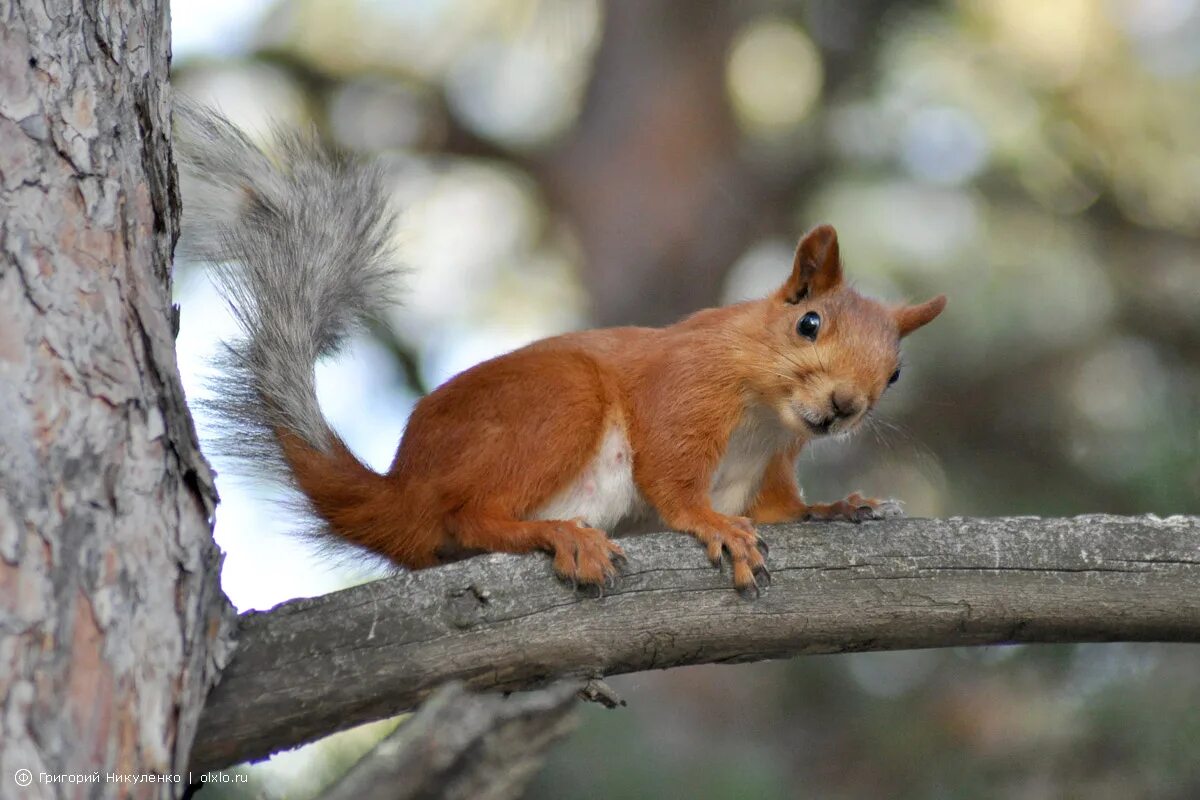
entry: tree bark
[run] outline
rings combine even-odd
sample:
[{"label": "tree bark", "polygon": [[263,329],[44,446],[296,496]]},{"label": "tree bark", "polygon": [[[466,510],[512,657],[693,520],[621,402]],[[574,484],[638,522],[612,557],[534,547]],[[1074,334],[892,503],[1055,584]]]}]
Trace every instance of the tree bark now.
[{"label": "tree bark", "polygon": [[459,680],[471,688],[517,690],[560,677],[584,678],[689,664],[745,662],[803,654],[1025,642],[1200,641],[1200,517],[1087,517],[1068,519],[895,520],[864,524],[799,524],[766,529],[774,585],[757,601],[744,600],[733,591],[727,569],[714,570],[690,537],[669,533],[632,537],[623,544],[631,560],[617,586],[601,599],[584,598],[555,580],[547,558],[492,554],[242,616],[239,648],[207,705],[193,753],[194,769],[211,769],[261,757],[337,730],[411,709],[444,681]]},{"label": "tree bark", "polygon": [[[0,692],[4,703],[0,726],[0,795],[9,796],[16,771],[29,769],[34,783],[19,796],[173,796],[184,788],[176,783],[125,784],[107,781],[107,773],[173,775],[184,770],[203,700],[226,656],[232,615],[219,587],[219,555],[210,533],[216,494],[186,409],[175,360],[169,273],[179,208],[169,137],[169,18],[166,0],[43,0],[34,4],[0,0],[0,410]],[[98,774],[85,791],[67,776]]]}]

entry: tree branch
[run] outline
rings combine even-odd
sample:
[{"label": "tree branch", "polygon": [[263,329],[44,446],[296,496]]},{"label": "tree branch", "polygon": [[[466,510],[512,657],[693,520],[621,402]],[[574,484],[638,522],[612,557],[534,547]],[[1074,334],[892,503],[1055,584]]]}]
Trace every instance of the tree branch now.
[{"label": "tree branch", "polygon": [[549,747],[573,729],[578,682],[560,682],[546,689],[507,698],[469,693],[457,682],[440,688],[412,719],[405,722],[351,768],[335,785],[321,793],[324,800],[408,800],[412,798],[461,798],[465,800],[506,800],[519,796],[542,763]]},{"label": "tree branch", "polygon": [[733,591],[727,569],[714,570],[691,538],[673,532],[634,537],[622,542],[630,561],[618,586],[601,599],[583,597],[555,580],[547,558],[492,554],[242,616],[239,647],[205,708],[193,753],[193,770],[220,768],[314,740],[331,732],[410,709],[446,681],[459,680],[471,688],[512,690],[535,687],[557,677],[587,678],[688,664],[746,662],[804,654],[1025,642],[1200,641],[1200,517],[1088,517],[1046,520],[1035,518],[896,520],[864,524],[797,524],[762,529],[771,546],[772,588],[757,601],[746,601]]}]

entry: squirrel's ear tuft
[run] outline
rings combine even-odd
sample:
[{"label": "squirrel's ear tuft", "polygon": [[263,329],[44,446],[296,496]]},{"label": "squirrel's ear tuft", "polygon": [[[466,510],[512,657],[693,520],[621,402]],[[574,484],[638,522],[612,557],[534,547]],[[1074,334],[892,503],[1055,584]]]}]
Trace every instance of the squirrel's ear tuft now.
[{"label": "squirrel's ear tuft", "polygon": [[802,238],[797,248],[791,275],[778,292],[778,296],[786,303],[797,304],[809,297],[816,296],[835,288],[842,283],[842,270],[836,230],[830,225],[819,225]]},{"label": "squirrel's ear tuft", "polygon": [[945,308],[947,301],[945,295],[939,295],[921,304],[901,307],[895,310],[895,317],[898,325],[900,336],[903,337],[927,324],[937,317]]}]

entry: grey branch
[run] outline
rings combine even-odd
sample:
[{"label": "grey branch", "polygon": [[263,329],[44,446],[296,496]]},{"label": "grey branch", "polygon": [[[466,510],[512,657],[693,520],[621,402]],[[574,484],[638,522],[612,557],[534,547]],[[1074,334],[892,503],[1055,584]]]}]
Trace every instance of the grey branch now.
[{"label": "grey branch", "polygon": [[1200,517],[1087,517],[1068,519],[1010,518],[991,519],[893,520],[863,524],[813,523],[763,528],[774,584],[759,600],[745,600],[733,591],[727,568],[715,570],[692,538],[674,532],[625,539],[629,563],[619,584],[600,599],[582,596],[555,579],[545,556],[488,555],[440,568],[402,575],[318,598],[295,601],[241,618],[239,645],[204,711],[192,756],[193,770],[208,770],[260,758],[351,726],[410,710],[443,683],[459,680],[472,689],[528,690],[558,678],[596,679],[608,675],[691,664],[747,662],[806,654],[1027,642],[1200,641]]},{"label": "grey branch", "polygon": [[569,732],[576,722],[572,713],[580,682],[560,682],[546,689],[507,697],[473,694],[456,682],[439,689],[412,719],[405,722],[348,771],[335,786],[321,794],[325,800],[404,800],[435,797],[451,800],[507,800],[518,797],[541,764],[549,746]]}]

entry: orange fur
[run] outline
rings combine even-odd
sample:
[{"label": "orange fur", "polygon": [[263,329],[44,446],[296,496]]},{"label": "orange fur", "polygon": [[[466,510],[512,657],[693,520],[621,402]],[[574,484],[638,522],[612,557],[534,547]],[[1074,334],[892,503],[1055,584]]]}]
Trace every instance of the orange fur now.
[{"label": "orange fur", "polygon": [[[598,519],[608,514],[601,491],[606,486],[621,513],[626,474],[633,476],[628,516],[647,506],[668,526],[695,535],[716,564],[727,554],[737,588],[752,591],[768,576],[753,525],[811,517],[858,519],[857,511],[874,503],[857,495],[830,505],[805,505],[795,481],[794,461],[809,438],[854,429],[878,400],[898,366],[900,337],[933,320],[946,304],[943,296],[919,306],[890,307],[857,294],[843,283],[836,233],[823,225],[801,240],[788,281],[769,298],[700,312],[662,329],[628,327],[572,333],[544,340],[478,365],[452,379],[418,403],[388,474],[373,474],[339,443],[330,455],[317,452],[285,432],[278,432],[296,481],[334,532],[410,568],[425,567],[475,551],[553,552],[557,573],[570,580],[597,585],[613,578],[622,550],[588,519],[539,519],[539,508],[578,508]],[[797,333],[797,321],[809,311],[821,315],[820,331],[812,342]]]}]

